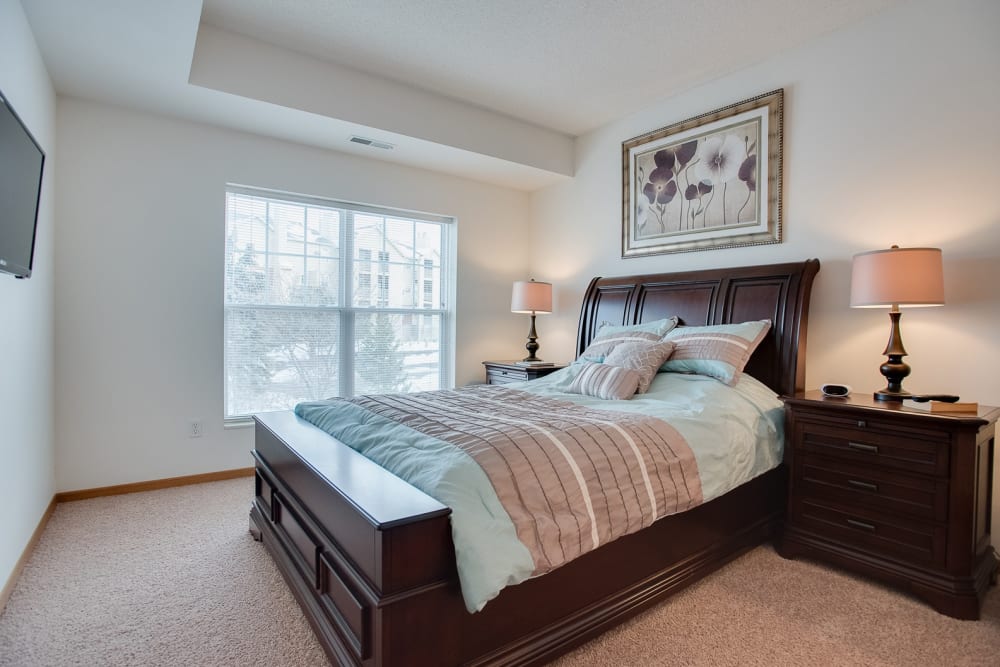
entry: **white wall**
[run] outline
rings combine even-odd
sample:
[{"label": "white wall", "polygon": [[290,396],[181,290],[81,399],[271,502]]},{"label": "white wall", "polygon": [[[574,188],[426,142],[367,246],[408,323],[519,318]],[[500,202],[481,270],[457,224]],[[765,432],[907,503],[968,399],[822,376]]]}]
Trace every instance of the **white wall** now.
[{"label": "white wall", "polygon": [[[458,301],[456,383],[483,380],[482,359],[511,357],[523,343],[527,324],[509,312],[510,284],[526,275],[526,254],[511,243],[525,235],[529,197],[524,193],[425,171],[74,99],[60,97],[58,111],[60,187],[56,199],[61,222],[56,261],[61,278],[56,291],[57,319],[57,486],[62,491],[251,466],[252,429],[223,429],[223,311],[224,189],[227,182],[455,216],[458,220]],[[190,419],[204,420],[204,437],[188,439],[186,427]]]},{"label": "white wall", "polygon": [[[1000,104],[1000,3],[990,0],[941,3],[928,0],[907,3],[856,26],[828,35],[825,39],[676,96],[578,139],[576,178],[535,193],[531,202],[535,251],[529,266],[557,282],[563,307],[546,324],[546,347],[571,352],[576,331],[576,308],[590,277],[615,275],[792,261],[818,256],[822,263],[813,292],[808,343],[807,387],[814,388],[825,381],[846,382],[862,393],[885,385],[878,371],[890,324],[885,311],[848,308],[851,256],[858,252],[898,245],[941,247],[945,258],[946,306],[904,311],[901,328],[914,372],[904,384],[910,391],[958,393],[965,399],[1000,406],[1000,198],[1000,126],[997,121]],[[784,159],[784,241],[781,245],[675,254],[624,260],[620,258],[621,190],[621,142],[646,132],[776,88],[785,88]],[[1000,543],[1000,487],[995,493],[993,541]]]},{"label": "white wall", "polygon": [[0,88],[47,154],[35,252],[33,276],[27,280],[17,280],[8,274],[0,274],[0,462],[0,484],[8,501],[0,503],[0,589],[4,585],[53,496],[53,278],[53,205],[56,100],[52,85],[19,2],[15,0],[0,0]]}]

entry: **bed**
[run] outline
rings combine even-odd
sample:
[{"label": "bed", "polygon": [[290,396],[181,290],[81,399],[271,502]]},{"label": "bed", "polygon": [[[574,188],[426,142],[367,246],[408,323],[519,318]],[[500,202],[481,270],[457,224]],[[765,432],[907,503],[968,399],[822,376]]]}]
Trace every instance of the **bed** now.
[{"label": "bed", "polygon": [[[712,500],[603,545],[546,574],[505,588],[478,613],[469,613],[463,601],[447,507],[290,411],[257,415],[255,437],[256,487],[251,509],[251,531],[269,551],[334,665],[542,664],[698,580],[773,535],[784,512],[786,472],[782,465]],[[677,315],[684,326],[711,325],[769,319],[773,324],[744,370],[779,395],[804,389],[805,342],[809,297],[818,260],[795,263],[610,278],[594,278],[585,295],[579,319],[577,355],[586,349],[602,322],[634,324]],[[267,600],[260,600],[262,613],[267,613]]]}]

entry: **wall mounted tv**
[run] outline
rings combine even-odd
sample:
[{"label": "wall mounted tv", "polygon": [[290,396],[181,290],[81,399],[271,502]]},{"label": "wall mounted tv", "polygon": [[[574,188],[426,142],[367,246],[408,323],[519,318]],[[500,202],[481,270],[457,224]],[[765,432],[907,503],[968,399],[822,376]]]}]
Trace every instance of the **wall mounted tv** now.
[{"label": "wall mounted tv", "polygon": [[4,95],[0,90],[0,272],[10,273],[19,278],[31,277],[38,211],[45,154],[18,116]]}]

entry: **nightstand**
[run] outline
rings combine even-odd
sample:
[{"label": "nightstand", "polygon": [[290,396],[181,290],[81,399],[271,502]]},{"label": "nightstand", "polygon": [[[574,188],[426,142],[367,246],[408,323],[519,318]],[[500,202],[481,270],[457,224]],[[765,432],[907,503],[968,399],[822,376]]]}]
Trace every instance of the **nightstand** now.
[{"label": "nightstand", "polygon": [[556,364],[552,366],[524,366],[518,365],[516,360],[507,361],[483,361],[486,371],[487,384],[503,384],[530,380],[539,378],[566,367],[566,364]]},{"label": "nightstand", "polygon": [[982,600],[997,571],[997,555],[990,543],[995,428],[1000,409],[980,406],[978,414],[940,414],[901,403],[875,401],[870,394],[825,399],[817,390],[783,398],[786,406],[785,461],[790,470],[788,508],[784,529],[775,546],[783,557],[815,557],[895,585],[923,599],[942,614],[964,619],[978,619]]}]

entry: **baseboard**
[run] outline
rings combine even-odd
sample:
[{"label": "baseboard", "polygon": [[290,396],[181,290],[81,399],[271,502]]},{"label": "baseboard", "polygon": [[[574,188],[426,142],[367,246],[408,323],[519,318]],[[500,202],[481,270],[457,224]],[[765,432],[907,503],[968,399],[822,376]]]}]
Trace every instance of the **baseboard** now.
[{"label": "baseboard", "polygon": [[187,485],[204,483],[253,476],[254,472],[254,467],[249,467],[222,471],[153,480],[149,481],[55,493],[54,502],[61,503],[101,497],[148,491]]},{"label": "baseboard", "polygon": [[49,520],[55,509],[57,500],[53,497],[30,538],[21,555],[0,592],[0,613],[2,613],[13,591],[23,569],[41,536]]}]

